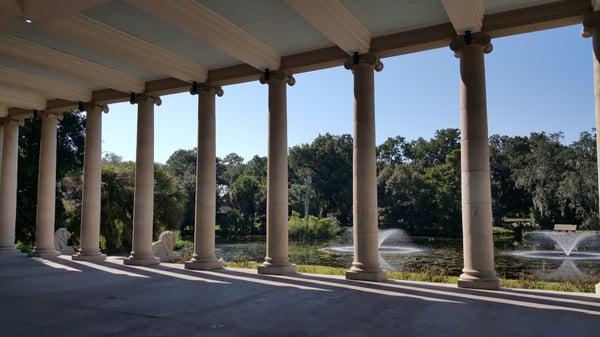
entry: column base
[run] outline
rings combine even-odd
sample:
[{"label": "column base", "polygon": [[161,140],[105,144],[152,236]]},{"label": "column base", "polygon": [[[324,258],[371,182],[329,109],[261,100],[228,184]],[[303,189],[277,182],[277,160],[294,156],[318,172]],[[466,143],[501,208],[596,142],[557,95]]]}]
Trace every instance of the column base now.
[{"label": "column base", "polygon": [[123,260],[123,264],[125,265],[140,266],[146,266],[157,265],[160,263],[160,259],[156,257],[152,256],[142,257],[137,257],[131,256]]},{"label": "column base", "polygon": [[595,286],[595,290],[596,294],[600,295],[600,283],[597,283]]},{"label": "column base", "polygon": [[53,249],[35,249],[33,252],[29,253],[29,257],[37,257],[46,259],[49,258],[54,258],[59,256],[60,254],[59,252]]},{"label": "column base", "polygon": [[501,283],[500,279],[496,276],[486,277],[478,277],[464,273],[460,275],[458,282],[458,287],[461,288],[477,289],[488,290],[497,290],[501,289]]},{"label": "column base", "polygon": [[76,252],[71,246],[71,249],[65,249],[60,251],[59,253],[60,255],[71,256],[75,254]]},{"label": "column base", "polygon": [[293,275],[297,273],[295,264],[290,263],[286,264],[282,264],[276,265],[269,263],[263,263],[257,267],[258,274],[283,275]]},{"label": "column base", "polygon": [[9,257],[26,256],[26,254],[17,249],[13,246],[7,246],[3,247],[0,247],[0,257]]},{"label": "column base", "polygon": [[346,271],[345,278],[351,280],[370,281],[375,282],[379,282],[387,280],[387,276],[385,271],[381,270],[371,271],[355,270],[351,269]]},{"label": "column base", "polygon": [[71,259],[75,261],[86,261],[91,262],[98,261],[102,261],[106,260],[106,255],[104,254],[98,253],[88,254],[79,252],[74,255],[71,256]]},{"label": "column base", "polygon": [[194,270],[216,270],[221,269],[225,266],[223,261],[216,260],[212,260],[204,261],[192,259],[193,260],[187,261],[183,264],[185,269]]}]

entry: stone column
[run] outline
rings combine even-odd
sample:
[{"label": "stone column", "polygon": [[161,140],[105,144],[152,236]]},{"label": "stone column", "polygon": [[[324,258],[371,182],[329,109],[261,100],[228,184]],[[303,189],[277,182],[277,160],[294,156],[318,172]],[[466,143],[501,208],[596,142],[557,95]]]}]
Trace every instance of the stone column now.
[{"label": "stone column", "polygon": [[54,248],[55,207],[56,193],[56,167],[57,145],[57,124],[58,120],[61,116],[45,111],[38,113],[41,120],[41,131],[39,155],[38,185],[37,192],[37,205],[35,246],[31,256],[49,258],[58,256],[60,254]]},{"label": "stone column", "polygon": [[19,127],[23,124],[22,120],[14,119],[10,117],[4,117],[1,121],[4,127],[3,138],[2,166],[0,180],[0,257],[5,256],[14,256],[23,255],[15,247],[16,206],[17,192],[18,149],[18,137]]},{"label": "stone column", "polygon": [[354,114],[353,167],[353,218],[354,260],[351,268],[346,273],[346,278],[350,279],[370,281],[382,281],[386,279],[386,274],[379,266],[378,235],[377,182],[376,169],[375,113],[374,96],[374,70],[380,71],[384,68],[377,55],[369,54],[360,55],[356,54],[345,62],[345,68],[352,70],[354,81],[354,101],[355,105]]},{"label": "stone column", "polygon": [[159,259],[154,256],[152,250],[153,228],[154,175],[154,104],[161,105],[160,98],[144,94],[133,96],[132,103],[138,103],[137,139],[134,200],[133,221],[133,234],[132,251],[129,257],[123,261],[125,265],[154,265],[160,263]]},{"label": "stone column", "polygon": [[480,33],[455,37],[450,46],[460,60],[461,144],[462,227],[463,231],[464,267],[457,286],[465,288],[494,289],[500,289],[500,281],[495,271],[494,262],[494,246],[492,232],[492,219],[491,186],[489,151],[484,60],[484,54],[492,51],[489,34]]},{"label": "stone column", "polygon": [[[596,11],[586,16],[583,23],[582,37],[587,38],[592,37],[592,41],[593,51],[592,55],[594,78],[595,113],[596,132],[600,134],[600,11]],[[599,208],[600,206],[600,137],[597,136],[596,143],[599,190]],[[596,293],[600,295],[600,282],[596,286]]]},{"label": "stone column", "polygon": [[[1,179],[1,174],[2,162],[3,144],[4,126],[0,121],[0,181]],[[1,121],[1,117],[0,119]]]},{"label": "stone column", "polygon": [[86,111],[86,129],[84,155],[84,163],[82,196],[80,237],[81,245],[79,252],[72,257],[73,260],[86,261],[94,261],[103,260],[107,257],[100,252],[99,244],[100,232],[101,208],[101,198],[102,138],[102,113],[108,111],[108,106],[91,103],[89,104],[84,104],[79,108]]},{"label": "stone column", "polygon": [[223,92],[220,86],[206,83],[199,85],[195,84],[191,91],[192,94],[198,94],[198,120],[197,143],[196,189],[195,210],[194,253],[192,259],[184,264],[186,269],[211,270],[222,268],[224,264],[217,259],[215,252],[215,227],[216,205],[216,150],[215,127],[215,95],[223,96]]},{"label": "stone column", "polygon": [[267,244],[265,261],[258,268],[258,273],[282,275],[295,273],[295,265],[290,262],[288,252],[288,186],[287,135],[287,108],[286,85],[294,86],[295,80],[290,73],[280,70],[271,72],[267,70],[260,79],[260,83],[268,85],[268,97],[269,119],[267,185]]},{"label": "stone column", "polygon": [[[587,38],[592,37],[592,42],[593,50],[592,57],[594,77],[595,114],[596,129],[598,134],[600,131],[600,23],[600,12],[595,12],[588,15],[584,20],[583,24],[582,37]],[[596,141],[597,153],[597,158],[600,159],[600,137],[597,137]],[[598,180],[600,183],[600,160],[597,160],[598,173]],[[599,200],[599,208],[600,206],[600,184],[599,187],[599,192],[598,196]]]}]

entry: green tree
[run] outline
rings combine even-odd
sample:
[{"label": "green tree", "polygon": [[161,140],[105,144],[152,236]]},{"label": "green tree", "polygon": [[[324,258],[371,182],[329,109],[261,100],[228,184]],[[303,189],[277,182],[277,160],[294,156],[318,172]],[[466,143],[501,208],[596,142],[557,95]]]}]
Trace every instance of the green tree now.
[{"label": "green tree", "polygon": [[301,217],[299,213],[293,211],[292,214],[289,218],[288,222],[289,234],[290,238],[298,240],[326,240],[334,238],[339,233],[341,229],[337,222],[337,220],[333,218],[318,218],[314,216],[309,216],[308,219]]},{"label": "green tree", "polygon": [[405,152],[407,148],[408,144],[405,138],[400,136],[392,138],[392,137],[387,138],[386,141],[377,147],[377,160],[379,168],[396,165],[406,162]]},{"label": "green tree", "polygon": [[[104,238],[104,247],[109,253],[121,251],[128,251],[131,247],[133,220],[133,212],[135,177],[135,164],[131,162],[117,162],[115,157],[111,157],[111,163],[104,162],[102,169],[101,210],[101,234]],[[155,180],[153,226],[155,239],[163,231],[167,229],[177,229],[183,216],[187,196],[184,189],[179,185],[177,180],[164,165],[155,164],[154,175]],[[82,182],[81,174],[73,173],[62,178],[62,199],[64,204],[70,206],[69,220],[73,227],[75,232],[79,233]]]},{"label": "green tree", "polygon": [[515,170],[521,166],[527,164],[526,156],[530,153],[531,145],[528,137],[512,137],[506,136],[494,135],[490,137],[490,164],[492,188],[492,200],[494,225],[502,225],[504,217],[516,217],[521,218],[530,216],[531,208],[531,196],[527,190],[516,183],[516,175]]},{"label": "green tree", "polygon": [[222,179],[227,186],[231,186],[238,178],[240,176],[244,173],[245,166],[244,163],[244,158],[235,153],[230,153],[223,158],[222,163],[223,166]]},{"label": "green tree", "polygon": [[392,168],[386,169],[379,175],[380,183],[380,213],[383,218],[380,224],[385,228],[401,228],[411,233],[417,233],[424,227],[434,223],[436,218],[435,195],[435,190],[428,180],[424,171],[413,164],[407,165],[398,165]]},{"label": "green tree", "polygon": [[229,234],[237,235],[248,234],[252,234],[263,229],[261,228],[256,228],[260,221],[257,214],[260,206],[259,205],[264,198],[264,190],[263,186],[259,180],[252,176],[242,175],[235,180],[231,187],[231,200],[232,204],[238,211],[241,218],[241,222],[231,224],[235,227],[227,230]]},{"label": "green tree", "polygon": [[183,188],[178,181],[168,170],[166,166],[159,164],[155,164],[154,173],[155,182],[154,193],[154,233],[156,238],[163,230],[168,230],[179,229],[187,206],[188,206],[189,198],[186,189]]},{"label": "green tree", "polygon": [[446,163],[425,169],[427,179],[435,191],[435,219],[433,225],[438,227],[428,235],[461,236],[461,210],[460,151],[457,148],[446,155]]},{"label": "green tree", "polygon": [[107,251],[111,252],[128,250],[131,246],[133,217],[134,181],[134,172],[135,168],[134,164],[130,162],[124,163],[116,163],[105,163],[102,168],[101,218],[101,234],[104,238]]},{"label": "green tree", "polygon": [[178,150],[173,153],[166,162],[166,166],[173,177],[177,178],[177,182],[185,192],[187,198],[184,203],[185,204],[182,218],[178,227],[184,237],[191,238],[192,232],[187,230],[194,228],[195,214],[196,166],[197,151],[196,148],[189,150]]},{"label": "green tree", "polygon": [[337,136],[327,134],[318,136],[311,144],[298,145],[290,148],[289,157],[290,182],[294,184],[303,185],[309,175],[312,179],[312,196],[311,201],[318,205],[318,216],[322,218],[332,215],[338,219],[339,223],[346,226],[351,224],[352,214],[352,137],[348,135]]},{"label": "green tree", "polygon": [[404,146],[404,156],[408,159],[418,164],[425,166],[433,166],[442,164],[446,162],[446,157],[456,150],[460,150],[460,131],[457,129],[445,129],[437,130],[433,138],[429,140],[419,138]]},{"label": "green tree", "polygon": [[180,149],[173,152],[167,161],[166,165],[169,170],[174,176],[178,177],[191,176],[195,176],[196,172],[196,166],[197,150],[196,148],[187,150]]},{"label": "green tree", "polygon": [[531,196],[532,200],[532,212],[536,221],[545,228],[551,228],[554,223],[564,221],[563,217],[560,210],[560,205],[556,197],[562,176],[566,169],[565,164],[561,157],[564,147],[560,142],[563,136],[561,133],[548,134],[543,133],[532,133],[530,137],[530,151],[525,155],[521,165],[516,168],[516,186],[527,190]]},{"label": "green tree", "polygon": [[600,229],[600,225],[598,219],[598,184],[596,160],[596,141],[594,136],[588,132],[584,132],[580,135],[580,139],[572,144],[569,148],[565,150],[561,156],[561,160],[563,160],[567,169],[563,174],[557,190],[557,197],[559,201],[561,215],[566,218],[573,218],[574,222],[580,224],[582,229],[596,230]]},{"label": "green tree", "polygon": [[249,175],[254,177],[262,181],[265,181],[267,177],[267,157],[263,157],[255,155],[245,166],[243,171],[245,175]]},{"label": "green tree", "polygon": [[420,138],[407,144],[402,137],[390,138],[377,149],[380,155],[378,179],[378,205],[380,209],[380,224],[387,228],[403,228],[413,235],[452,236],[460,235],[461,220],[460,183],[460,152],[459,133],[457,129],[438,130],[432,139],[427,140]]},{"label": "green tree", "polygon": [[413,235],[446,236],[460,236],[460,183],[456,176],[459,168],[452,163],[448,163],[429,168],[425,168],[413,163],[386,167],[380,172],[378,179],[378,185],[380,216],[380,225],[385,228],[401,228]]},{"label": "green tree", "polygon": [[[41,125],[39,118],[33,118],[25,121],[25,125],[19,128],[19,158],[16,229],[16,237],[18,241],[31,244],[35,241],[35,234],[38,172],[39,164],[39,148]],[[85,118],[82,114],[68,113],[57,123],[57,161],[56,176],[57,182],[56,201],[56,228],[71,224],[66,217],[60,183],[67,174],[82,172],[85,129]]]}]

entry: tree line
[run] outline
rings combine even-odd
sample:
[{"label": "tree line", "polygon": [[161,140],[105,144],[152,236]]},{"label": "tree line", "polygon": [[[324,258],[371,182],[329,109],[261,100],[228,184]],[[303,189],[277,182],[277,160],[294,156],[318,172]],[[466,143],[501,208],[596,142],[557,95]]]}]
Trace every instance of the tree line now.
[{"label": "tree line", "polygon": [[[500,226],[510,218],[527,218],[544,228],[549,228],[555,223],[577,223],[584,229],[599,229],[595,134],[583,132],[578,140],[570,144],[564,144],[562,134],[541,132],[523,136],[508,136],[494,135],[490,137],[490,157],[494,224]],[[379,225],[383,228],[402,228],[412,235],[461,236],[460,161],[460,133],[458,129],[441,129],[430,139],[408,140],[400,136],[389,138],[377,147]],[[306,195],[309,188],[309,214],[318,218],[335,218],[340,226],[352,226],[352,136],[324,134],[317,137],[310,143],[289,148],[289,210],[304,216]],[[217,231],[221,237],[265,234],[267,157],[257,156],[246,160],[237,154],[233,153],[217,159]],[[155,164],[155,234],[167,229],[179,229],[184,235],[191,236],[194,220],[196,149],[174,151],[165,164]],[[58,126],[56,227],[65,227],[77,234],[79,230],[81,197],[85,116],[68,113]],[[104,239],[103,246],[110,251],[130,249],[135,163],[126,161],[114,154],[108,153],[103,157],[102,180],[102,209],[101,232]],[[32,118],[20,130],[18,192],[17,239],[25,245],[34,242],[40,121]]]}]

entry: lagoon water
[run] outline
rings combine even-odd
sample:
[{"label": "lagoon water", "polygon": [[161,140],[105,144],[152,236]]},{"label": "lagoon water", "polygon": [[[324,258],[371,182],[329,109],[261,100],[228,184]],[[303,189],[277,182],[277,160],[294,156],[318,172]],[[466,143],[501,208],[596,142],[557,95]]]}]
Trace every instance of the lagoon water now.
[{"label": "lagoon water", "polygon": [[[512,255],[511,252],[529,249],[554,249],[551,242],[519,243],[509,240],[495,241],[496,255],[496,270],[501,277],[513,279],[525,276],[540,280],[550,281],[561,280],[580,280],[600,277],[600,262],[592,260],[571,260],[567,261],[559,259],[527,258]],[[385,262],[386,268],[398,271],[418,271],[433,265],[443,268],[451,275],[460,275],[463,263],[462,258],[462,239],[434,238],[413,237],[407,247],[416,247],[420,251],[404,254],[387,254],[382,250],[381,255]],[[341,244],[337,241],[315,242],[310,243],[290,241],[290,259],[297,264],[309,264],[348,268],[352,262],[352,254],[334,254],[322,249]],[[253,237],[239,242],[227,242],[217,243],[217,254],[227,262],[240,257],[253,261],[263,261],[265,252],[265,245],[264,238]],[[599,251],[598,243],[594,241],[583,241],[575,251]]]}]

